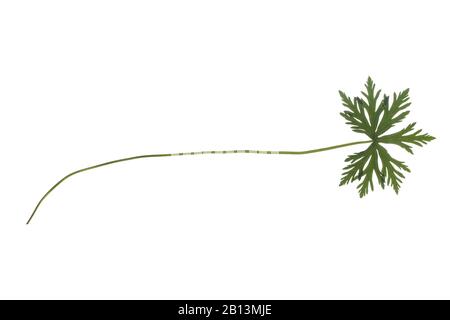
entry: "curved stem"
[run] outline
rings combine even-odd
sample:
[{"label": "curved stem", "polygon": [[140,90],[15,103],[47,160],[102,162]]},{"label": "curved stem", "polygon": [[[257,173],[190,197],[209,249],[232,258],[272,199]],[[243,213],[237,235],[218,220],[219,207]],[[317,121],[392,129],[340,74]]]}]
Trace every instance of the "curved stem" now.
[{"label": "curved stem", "polygon": [[372,141],[359,141],[355,142],[343,144],[322,148],[314,149],[303,151],[271,151],[249,150],[236,150],[214,151],[186,152],[182,153],[160,154],[154,154],[142,155],[119,159],[102,163],[77,170],[68,174],[61,179],[47,191],[39,201],[36,206],[27,222],[29,224],[40,206],[46,197],[53,191],[62,183],[70,177],[80,173],[112,164],[139,159],[157,157],[184,156],[190,155],[211,154],[249,153],[258,154],[283,154],[298,155],[314,153],[321,152],[344,147],[360,144],[370,143]]},{"label": "curved stem", "polygon": [[350,146],[354,145],[370,143],[372,142],[371,140],[367,140],[365,141],[360,141],[343,144],[327,147],[315,149],[304,151],[280,151],[277,153],[282,154],[300,155],[307,154],[321,152]]}]

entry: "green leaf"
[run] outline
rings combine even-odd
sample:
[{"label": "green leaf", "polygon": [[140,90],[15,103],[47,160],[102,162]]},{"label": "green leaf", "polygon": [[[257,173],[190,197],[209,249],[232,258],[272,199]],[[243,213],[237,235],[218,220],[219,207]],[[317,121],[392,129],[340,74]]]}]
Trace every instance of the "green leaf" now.
[{"label": "green leaf", "polygon": [[374,190],[374,176],[383,190],[386,185],[390,186],[398,193],[404,178],[403,172],[410,172],[408,166],[402,161],[393,158],[382,144],[394,144],[413,154],[413,145],[422,146],[436,138],[419,130],[415,130],[416,123],[409,124],[406,128],[394,133],[383,135],[389,130],[406,118],[410,111],[406,110],[411,104],[409,100],[409,88],[398,93],[394,93],[391,105],[389,96],[385,95],[380,100],[381,90],[377,90],[374,81],[369,77],[365,85],[365,91],[361,91],[362,97],[349,98],[343,91],[339,91],[343,104],[346,109],[341,115],[355,132],[362,133],[371,138],[371,145],[365,150],[348,156],[345,161],[349,163],[343,170],[340,185],[345,185],[355,181],[359,182],[357,186],[360,197],[363,197]]}]

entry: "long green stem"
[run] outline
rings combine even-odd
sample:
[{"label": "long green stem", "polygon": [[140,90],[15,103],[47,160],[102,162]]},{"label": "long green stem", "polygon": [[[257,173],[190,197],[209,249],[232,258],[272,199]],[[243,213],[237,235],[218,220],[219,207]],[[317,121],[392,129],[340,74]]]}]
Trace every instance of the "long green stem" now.
[{"label": "long green stem", "polygon": [[37,204],[33,212],[27,222],[29,224],[40,206],[46,197],[62,183],[70,177],[80,173],[101,167],[117,163],[122,162],[146,158],[159,157],[182,156],[192,155],[209,154],[229,154],[233,153],[236,154],[241,153],[264,154],[273,154],[300,155],[321,152],[330,150],[340,148],[361,144],[369,143],[372,141],[360,141],[343,144],[322,148],[303,151],[271,151],[249,150],[238,150],[216,151],[185,152],[181,153],[161,154],[153,154],[143,155],[119,159],[102,163],[88,167],[80,169],[70,173],[65,176],[46,192]]}]

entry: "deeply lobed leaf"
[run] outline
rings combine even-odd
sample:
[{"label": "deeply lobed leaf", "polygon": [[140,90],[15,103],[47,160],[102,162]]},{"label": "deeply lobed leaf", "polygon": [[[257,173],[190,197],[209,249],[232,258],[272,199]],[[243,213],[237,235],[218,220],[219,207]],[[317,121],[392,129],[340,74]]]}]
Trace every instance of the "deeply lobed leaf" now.
[{"label": "deeply lobed leaf", "polygon": [[356,97],[352,99],[343,92],[339,91],[343,105],[348,109],[340,114],[351,127],[353,131],[364,134],[371,138],[371,144],[366,150],[348,156],[345,161],[350,163],[344,169],[340,182],[340,186],[359,180],[357,188],[361,198],[367,195],[369,191],[374,190],[373,178],[376,177],[379,184],[383,189],[386,185],[391,186],[397,194],[405,177],[402,172],[411,172],[404,162],[394,159],[381,144],[394,144],[413,154],[412,146],[423,146],[436,138],[419,130],[414,131],[416,123],[409,124],[406,128],[391,134],[383,135],[397,124],[406,118],[409,113],[407,109],[411,104],[409,100],[409,89],[394,94],[391,105],[386,94],[380,100],[381,90],[376,90],[373,80],[369,77],[365,85],[365,91],[361,92],[363,97]]}]

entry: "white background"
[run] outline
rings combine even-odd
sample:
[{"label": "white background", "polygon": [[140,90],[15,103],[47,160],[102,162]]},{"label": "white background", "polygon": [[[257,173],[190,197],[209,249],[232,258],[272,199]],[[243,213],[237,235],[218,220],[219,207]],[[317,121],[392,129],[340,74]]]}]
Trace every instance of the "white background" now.
[{"label": "white background", "polygon": [[[447,37],[450,26],[448,1],[237,1],[0,1],[0,298],[138,298],[194,298],[312,299],[319,298],[450,298],[450,216],[448,190],[448,169],[450,44]],[[412,111],[407,119],[439,138],[412,156],[393,147],[389,149],[412,168],[399,194],[379,190],[360,200],[355,185],[337,187],[347,154],[361,150],[358,146],[305,156],[223,155],[150,159],[119,164],[73,177],[47,198],[31,225],[24,225],[36,202],[48,188],[69,171],[108,160],[140,154],[223,149],[301,150],[360,140],[362,136],[351,131],[338,114],[342,110],[337,89],[357,96],[369,74],[388,93],[411,87]]]}]

